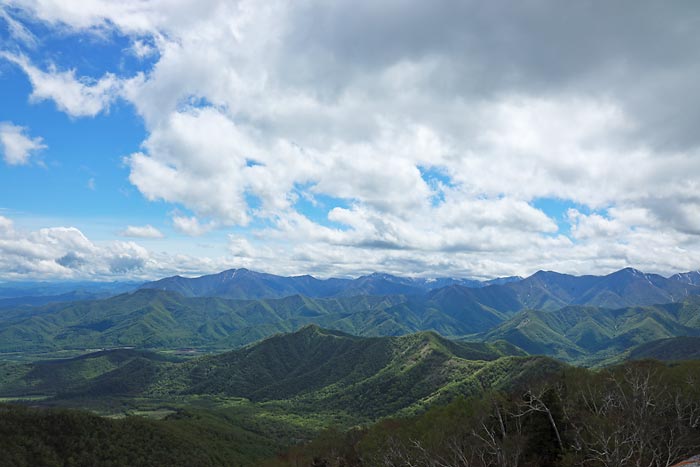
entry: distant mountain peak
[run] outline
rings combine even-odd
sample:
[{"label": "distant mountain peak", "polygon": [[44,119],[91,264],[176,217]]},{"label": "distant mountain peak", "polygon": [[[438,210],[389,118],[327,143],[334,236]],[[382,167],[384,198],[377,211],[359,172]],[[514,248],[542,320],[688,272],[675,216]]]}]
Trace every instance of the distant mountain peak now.
[{"label": "distant mountain peak", "polygon": [[562,276],[567,274],[560,273],[555,271],[547,270],[538,270],[538,271],[531,275],[530,277],[547,277]]},{"label": "distant mountain peak", "polygon": [[382,279],[394,279],[398,277],[388,273],[382,272],[374,272],[372,273],[361,277],[367,278]]},{"label": "distant mountain peak", "polygon": [[639,270],[635,268],[631,267],[627,267],[622,269],[611,274],[609,275],[618,274],[629,274],[637,276],[645,276],[646,274]]},{"label": "distant mountain peak", "polygon": [[700,271],[689,271],[687,272],[674,274],[670,279],[690,285],[700,285]]}]

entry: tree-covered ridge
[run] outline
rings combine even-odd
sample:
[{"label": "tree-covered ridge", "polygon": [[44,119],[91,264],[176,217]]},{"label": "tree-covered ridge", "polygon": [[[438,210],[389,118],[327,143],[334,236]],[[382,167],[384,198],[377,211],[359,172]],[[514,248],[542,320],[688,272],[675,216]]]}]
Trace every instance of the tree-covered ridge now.
[{"label": "tree-covered ridge", "polygon": [[522,351],[504,342],[494,344],[453,342],[429,331],[405,336],[365,338],[322,329],[316,326],[308,326],[295,333],[274,336],[259,343],[239,350],[177,362],[168,361],[154,354],[132,350],[108,351],[72,359],[28,364],[5,364],[0,370],[0,395],[13,396],[37,394],[62,398],[171,397],[202,395],[242,398],[255,402],[274,401],[290,401],[303,406],[343,411],[371,419],[384,415],[420,410],[438,401],[446,401],[459,394],[477,394],[490,387],[506,388],[561,369],[561,364],[543,357],[525,357]]},{"label": "tree-covered ridge", "polygon": [[228,420],[228,415],[185,409],[177,409],[164,418],[157,420],[134,416],[118,419],[98,416],[84,411],[49,408],[39,408],[0,404],[0,466],[5,467],[93,467],[97,466],[114,467],[206,467],[251,466],[258,465],[261,458],[272,457],[282,446],[272,433],[273,427],[264,427],[271,432],[262,433],[255,427],[243,428],[237,420]]},{"label": "tree-covered ridge", "polygon": [[627,352],[639,345],[662,339],[679,336],[700,336],[700,298],[693,296],[680,303],[642,307],[633,307],[617,309],[571,306],[552,311],[530,310],[519,313],[482,336],[487,340],[494,339],[503,339],[521,348],[531,354],[548,355],[565,361],[584,362],[598,361]]},{"label": "tree-covered ridge", "polygon": [[684,336],[657,340],[638,346],[630,352],[629,358],[634,360],[647,359],[654,359],[664,361],[700,360],[700,337]]},{"label": "tree-covered ridge", "polygon": [[537,370],[536,358],[521,357],[523,352],[505,343],[499,345],[453,342],[431,332],[395,337],[361,338],[308,325],[297,333],[275,336],[249,348],[190,361],[174,367],[150,389],[155,393],[216,394],[246,398],[255,401],[293,399],[300,403],[335,409],[341,409],[371,417],[395,413],[401,410],[414,410],[429,403],[457,386],[476,392],[483,390],[482,382],[493,373],[509,375],[499,385],[509,384],[522,372],[528,375]]},{"label": "tree-covered ridge", "polygon": [[[310,445],[293,450],[279,462],[290,465],[434,465],[474,466],[499,465],[521,466],[628,465],[616,457],[622,449],[637,449],[644,442],[644,465],[671,465],[645,463],[668,445],[668,460],[690,453],[700,421],[690,421],[700,397],[697,391],[700,368],[696,362],[668,366],[647,362],[627,364],[597,372],[570,367],[547,357],[524,356],[522,351],[506,342],[470,343],[448,340],[431,331],[402,336],[360,337],[311,325],[292,333],[280,334],[238,350],[178,362],[151,352],[128,349],[104,351],[70,359],[20,364],[4,364],[0,369],[0,396],[44,395],[43,404],[108,406],[140,404],[169,407],[166,419],[149,427],[167,440],[183,436],[196,443],[201,454],[212,462],[192,465],[260,465],[261,457],[271,457],[276,450],[309,438],[322,427],[340,423],[340,431],[328,431]],[[647,416],[655,425],[640,423],[640,416],[625,411],[640,409],[636,401],[639,390],[652,396]],[[46,427],[25,436],[36,436],[52,452],[57,434]],[[104,437],[116,436],[116,446],[122,446],[121,425],[108,425]],[[617,463],[600,463],[589,456],[603,448],[612,450],[606,454]],[[8,447],[20,456],[34,456],[33,451],[18,451],[18,437],[10,438]],[[675,409],[692,410],[679,417],[673,426],[666,420]],[[394,416],[370,427],[344,432],[349,427],[378,420]],[[78,439],[86,435],[87,452],[93,451],[91,435],[73,432]],[[621,445],[616,447],[596,435],[598,431]],[[664,427],[675,426],[670,441]],[[591,405],[605,408],[602,412],[590,412]],[[60,451],[57,458],[64,459],[72,453]],[[199,400],[210,408],[194,409]],[[635,432],[635,426],[644,426],[647,431]],[[631,436],[638,441],[618,441]]]},{"label": "tree-covered ridge", "polygon": [[358,428],[347,432],[328,430],[311,443],[291,450],[268,465],[273,466],[310,465],[333,467],[394,466],[418,465],[424,466],[477,467],[499,466],[518,467],[565,467],[587,465],[594,467],[631,467],[644,466],[667,467],[696,453],[700,447],[700,363],[690,362],[669,366],[647,361],[630,363],[598,372],[569,368],[519,390],[487,393],[475,398],[457,400],[445,406],[437,406],[418,416],[384,420],[368,428]]},{"label": "tree-covered ridge", "polygon": [[153,290],[144,290],[129,294],[124,294],[104,300],[56,304],[42,307],[4,310],[0,315],[0,351],[51,351],[61,349],[83,349],[128,346],[144,348],[166,348],[189,347],[221,349],[242,346],[279,332],[291,332],[308,323],[336,323],[338,327],[352,331],[357,326],[370,327],[374,322],[369,318],[377,312],[403,300],[401,296],[371,296],[325,299],[312,299],[298,295],[274,300],[227,300],[216,298],[187,298],[175,293]]},{"label": "tree-covered ridge", "polygon": [[30,364],[26,363],[0,362],[0,394],[4,396],[24,396],[68,394],[94,384],[104,375],[125,367],[133,373],[122,381],[115,381],[112,391],[130,385],[134,386],[139,384],[134,371],[137,367],[158,369],[172,364],[176,361],[154,352],[129,349],[114,349],[116,350],[100,351],[83,355],[75,358],[38,361]]},{"label": "tree-covered ridge", "polygon": [[[693,294],[670,304],[611,308],[577,306],[540,310],[523,309],[523,296],[546,307],[552,305],[549,300],[542,301],[534,288],[504,295],[496,286],[469,288],[454,285],[434,290],[424,296],[405,296],[401,295],[313,298],[297,295],[276,299],[252,300],[230,300],[209,297],[193,298],[158,290],[144,290],[99,300],[5,309],[0,312],[0,352],[48,352],[67,349],[83,350],[100,348],[131,347],[151,349],[195,348],[216,351],[244,346],[277,333],[293,331],[304,325],[312,324],[361,336],[393,336],[431,330],[452,338],[466,337],[470,340],[506,340],[533,354],[542,354],[580,363],[596,362],[650,341],[677,336],[698,335],[700,328],[700,299]],[[569,283],[564,281],[557,290],[550,279],[547,288],[560,297]],[[505,285],[512,288],[537,279],[537,275],[522,281]],[[631,283],[637,284],[639,277],[630,271]],[[652,284],[647,274],[639,280]]]}]

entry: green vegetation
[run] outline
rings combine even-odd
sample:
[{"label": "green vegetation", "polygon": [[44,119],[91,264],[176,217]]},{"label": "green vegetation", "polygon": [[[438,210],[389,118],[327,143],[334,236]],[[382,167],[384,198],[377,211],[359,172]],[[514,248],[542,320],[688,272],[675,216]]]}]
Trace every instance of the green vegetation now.
[{"label": "green vegetation", "polygon": [[628,351],[641,344],[671,337],[700,335],[700,299],[695,296],[687,298],[684,302],[644,307],[634,307],[617,309],[571,306],[552,311],[530,310],[518,314],[487,333],[482,337],[488,341],[494,339],[505,340],[532,354],[548,355],[565,361],[581,364],[593,364],[616,356],[622,358]]},{"label": "green vegetation", "polygon": [[310,443],[292,449],[266,465],[279,467],[301,465],[358,467],[383,465],[394,466],[408,465],[470,467],[504,466],[521,467],[565,467],[583,465],[598,467],[668,466],[696,453],[700,445],[700,362],[689,362],[672,366],[651,362],[634,362],[598,372],[570,368],[516,391],[487,393],[472,399],[461,398],[447,405],[437,406],[417,416],[384,420],[372,426],[344,431],[328,429]]},{"label": "green vegetation", "polygon": [[97,416],[83,411],[0,405],[0,466],[26,467],[37,466],[112,466],[116,467],[129,466],[213,466],[254,465],[257,459],[273,456],[282,446],[291,444],[289,438],[277,439],[273,425],[252,424],[252,429],[266,429],[264,435],[242,427],[246,422],[225,409],[216,412],[193,409],[176,409],[160,420],[154,420],[133,416],[116,419]]},{"label": "green vegetation", "polygon": [[229,349],[250,343],[279,332],[289,332],[309,323],[331,323],[342,329],[354,330],[356,324],[369,322],[369,316],[400,301],[401,297],[367,297],[323,299],[312,299],[300,296],[271,300],[240,301],[215,298],[186,298],[175,293],[153,290],[143,290],[102,300],[49,305],[44,307],[11,309],[5,310],[0,314],[0,352],[51,352],[64,349],[94,349],[131,346],[154,349],[179,348]]},{"label": "green vegetation", "polygon": [[[75,391],[97,380],[102,376],[123,367],[136,366],[141,362],[151,362],[155,365],[166,366],[175,360],[156,353],[126,349],[119,349],[108,351],[101,351],[69,359],[62,359],[21,364],[15,363],[0,362],[0,394],[6,396],[53,395]],[[126,384],[135,384],[136,378],[133,376],[120,383],[122,387]]]},{"label": "green vegetation", "polygon": [[[7,400],[57,408],[83,408],[110,418],[61,410],[5,408],[13,416],[0,423],[0,429],[10,432],[1,448],[12,454],[12,465],[111,465],[186,465],[257,465],[294,445],[298,446],[272,462],[284,465],[426,465],[427,459],[455,460],[452,465],[567,466],[582,462],[597,466],[584,451],[571,448],[586,443],[598,450],[594,433],[583,430],[595,426],[615,433],[613,421],[630,429],[618,403],[603,415],[586,413],[591,396],[607,401],[629,395],[627,385],[655,383],[653,406],[662,412],[650,415],[656,424],[668,415],[667,396],[672,393],[675,401],[700,400],[696,389],[700,366],[687,363],[670,367],[647,363],[636,363],[596,373],[567,366],[545,356],[530,356],[506,341],[468,343],[448,340],[431,331],[395,337],[360,337],[309,325],[292,334],[280,334],[235,351],[180,360],[166,355],[134,349],[102,351],[69,359],[0,364],[0,395]],[[678,425],[677,455],[686,455],[696,432]],[[144,439],[156,443],[155,453],[178,446],[160,460],[143,451]],[[680,305],[668,309],[680,320],[692,320],[690,308]],[[550,411],[563,439],[560,447],[545,410]],[[646,370],[646,378],[628,379],[630,370]],[[517,454],[518,463],[493,464],[499,455],[503,460]],[[105,453],[96,452],[101,442],[111,445]],[[496,432],[499,415],[504,421],[502,431]],[[659,447],[647,440],[648,448],[651,452]],[[473,463],[475,458],[492,459],[483,463]],[[63,432],[48,425],[66,426]],[[666,434],[654,432],[654,439]]]},{"label": "green vegetation", "polygon": [[462,343],[450,341],[430,331],[399,337],[361,338],[309,325],[295,333],[274,336],[255,345],[222,354],[176,362],[154,353],[126,349],[100,352],[72,359],[28,364],[5,364],[0,367],[0,396],[37,395],[57,396],[61,399],[120,397],[170,397],[209,395],[246,399],[254,402],[283,401],[302,407],[346,412],[355,416],[374,418],[403,411],[408,412],[418,410],[437,400],[446,400],[458,393],[476,394],[491,386],[502,387],[540,371],[556,371],[560,366],[553,361],[538,357],[524,357],[522,351],[507,344]]},{"label": "green vegetation", "polygon": [[[10,397],[42,396],[43,400],[32,400],[45,406],[80,407],[129,421],[134,414],[156,419],[147,425],[163,435],[184,436],[197,445],[213,465],[237,465],[255,465],[255,459],[273,456],[284,448],[311,438],[330,425],[345,428],[374,421],[382,417],[420,413],[435,403],[445,403],[462,394],[476,395],[491,387],[508,389],[562,370],[561,364],[543,357],[527,357],[518,349],[506,343],[490,344],[453,342],[430,332],[398,337],[365,338],[308,326],[292,334],[277,335],[252,346],[222,354],[177,361],[153,353],[128,349],[105,351],[70,359],[20,364],[4,364],[0,371],[0,394]],[[105,437],[116,436],[114,456],[118,456],[122,445],[132,442],[121,438],[124,425],[109,423],[104,427]],[[58,434],[41,430],[33,435],[53,440]],[[64,458],[73,454],[61,450],[56,456]],[[53,450],[58,442],[46,441]]]},{"label": "green vegetation", "polygon": [[633,349],[630,353],[629,358],[634,360],[649,359],[654,359],[664,361],[700,360],[700,337],[677,337],[653,341],[639,346]]},{"label": "green vegetation", "polygon": [[[675,360],[700,357],[700,320],[700,298],[690,295],[681,302],[650,305],[677,292],[676,285],[631,270],[600,278],[539,273],[523,281],[475,289],[454,285],[422,294],[318,298],[296,295],[275,299],[235,300],[207,297],[194,298],[160,290],[143,290],[106,299],[0,309],[0,401],[44,407],[40,410],[3,406],[8,416],[0,420],[1,447],[11,465],[227,465],[257,465],[296,445],[272,465],[401,465],[526,466],[623,465],[631,459],[653,466],[665,443],[667,461],[688,454],[696,447],[698,419],[688,429],[686,412],[669,423],[671,395],[684,411],[699,399],[694,388],[700,368],[688,363],[668,367],[647,363],[633,363],[596,373],[570,367],[552,358],[594,367],[632,359]],[[375,275],[355,284],[362,290],[400,290],[414,286]],[[634,401],[641,383],[653,397],[648,414],[655,425],[640,421]],[[629,448],[632,438],[641,455],[615,458]],[[591,404],[601,408],[613,400],[615,405],[591,413]],[[674,438],[657,427],[672,426]],[[93,413],[58,410],[81,407]],[[611,305],[605,309],[576,302]],[[607,460],[590,457],[604,451]],[[311,281],[301,277],[295,287]],[[155,450],[144,451],[152,441]]]},{"label": "green vegetation", "polygon": [[[700,335],[700,298],[691,295],[681,302],[650,306],[612,309],[587,306],[571,306],[542,310],[522,310],[523,301],[535,302],[546,308],[562,301],[553,297],[565,295],[549,281],[546,295],[538,293],[546,287],[519,290],[523,282],[537,280],[538,274],[521,282],[480,288],[453,286],[438,289],[422,296],[367,296],[314,299],[297,295],[279,299],[249,300],[228,300],[217,298],[187,298],[172,292],[143,290],[102,300],[55,304],[42,307],[7,309],[0,313],[0,352],[22,352],[21,357],[27,359],[33,353],[43,353],[45,359],[50,353],[94,349],[129,347],[158,350],[195,349],[201,352],[218,352],[247,345],[277,333],[293,331],[311,323],[360,336],[395,336],[430,330],[452,338],[492,341],[504,340],[532,354],[541,354],[580,364],[591,365],[606,361],[641,344],[664,338]],[[607,295],[614,288],[606,287]]]},{"label": "green vegetation", "polygon": [[[495,372],[507,372],[515,376],[542,359],[529,357],[507,357],[503,350],[488,344],[469,344],[452,342],[430,332],[399,337],[361,338],[309,326],[293,334],[275,336],[249,348],[194,360],[176,366],[161,374],[146,390],[152,394],[215,394],[230,397],[243,397],[253,401],[290,400],[303,406],[344,411],[373,418],[398,412],[416,410],[454,387],[477,392],[483,390],[480,378]],[[520,350],[508,348],[515,355],[523,355]]]}]

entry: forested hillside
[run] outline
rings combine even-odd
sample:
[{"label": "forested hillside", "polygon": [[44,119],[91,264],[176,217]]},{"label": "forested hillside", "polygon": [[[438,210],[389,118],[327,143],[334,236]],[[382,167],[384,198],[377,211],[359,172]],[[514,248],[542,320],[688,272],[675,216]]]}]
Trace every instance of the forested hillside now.
[{"label": "forested hillside", "polygon": [[[304,325],[313,324],[361,336],[395,336],[430,330],[448,337],[476,341],[506,340],[533,354],[544,354],[568,361],[588,364],[604,360],[641,344],[664,338],[697,335],[700,330],[700,303],[694,285],[632,270],[623,270],[607,276],[570,276],[553,273],[538,273],[523,280],[481,287],[466,287],[455,284],[414,295],[367,295],[314,298],[301,295],[250,300],[233,300],[214,297],[186,297],[176,292],[146,289],[100,300],[79,301],[38,306],[11,307],[0,310],[0,352],[34,353],[121,347],[148,349],[195,348],[208,351],[219,351],[244,346],[276,333],[293,331]],[[619,307],[620,303],[632,305]]]},{"label": "forested hillside", "polygon": [[627,363],[598,373],[572,368],[530,386],[525,390],[501,392],[492,391],[480,397],[458,400],[448,405],[435,407],[418,416],[385,420],[369,427],[347,431],[327,430],[311,443],[291,450],[266,465],[274,466],[321,465],[332,467],[352,467],[386,465],[405,465],[469,467],[508,466],[537,467],[567,467],[581,465],[600,467],[668,466],[696,454],[700,444],[700,363],[690,362],[669,367],[655,362]]}]

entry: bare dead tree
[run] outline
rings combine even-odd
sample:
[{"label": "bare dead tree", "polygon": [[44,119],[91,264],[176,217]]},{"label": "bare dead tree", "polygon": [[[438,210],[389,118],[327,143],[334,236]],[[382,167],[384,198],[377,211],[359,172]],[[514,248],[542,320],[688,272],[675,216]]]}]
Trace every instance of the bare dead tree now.
[{"label": "bare dead tree", "polygon": [[546,415],[550,425],[557,439],[558,448],[563,451],[564,447],[559,429],[552,412],[549,406],[544,401],[543,395],[547,391],[548,387],[543,387],[537,391],[530,389],[524,394],[522,411],[516,417],[521,417],[534,412],[544,413]]}]

